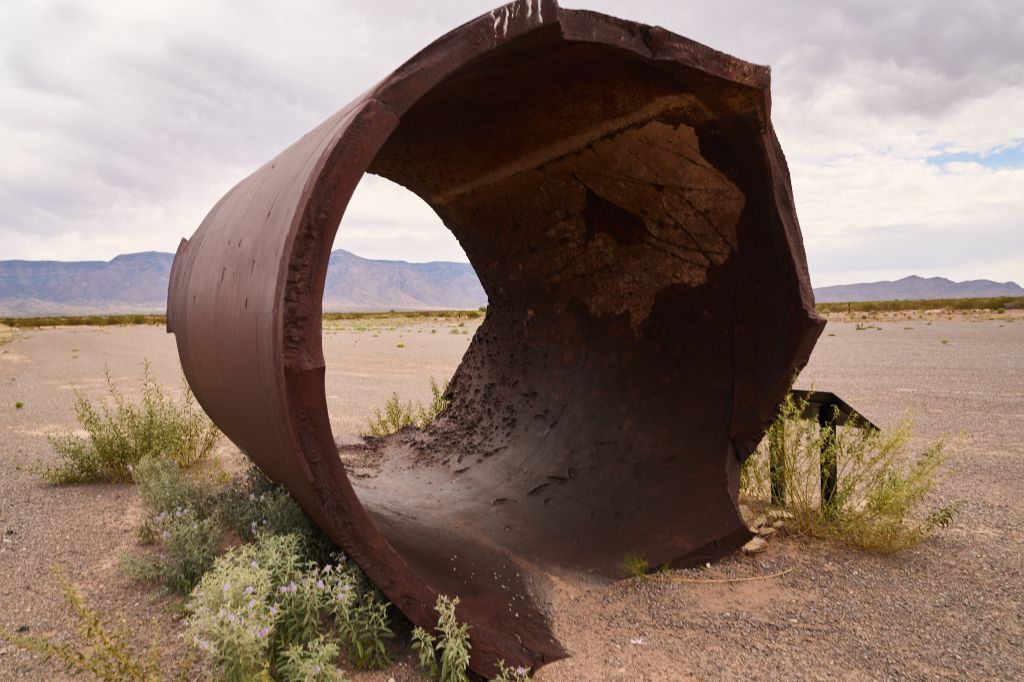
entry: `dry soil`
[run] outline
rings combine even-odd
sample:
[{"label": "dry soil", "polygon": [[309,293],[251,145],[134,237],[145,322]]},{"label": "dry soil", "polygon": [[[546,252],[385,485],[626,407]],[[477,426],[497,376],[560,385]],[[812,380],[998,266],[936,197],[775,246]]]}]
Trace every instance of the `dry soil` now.
[{"label": "dry soil", "polygon": [[[647,580],[600,581],[584,578],[559,583],[552,604],[554,626],[572,657],[542,669],[538,680],[837,679],[1024,679],[1024,317],[927,314],[913,316],[835,318],[828,326],[798,384],[834,391],[878,424],[892,424],[908,414],[916,420],[917,444],[944,437],[956,438],[953,472],[938,489],[933,502],[959,501],[961,511],[954,524],[923,545],[898,556],[872,556],[826,542],[775,538],[759,556],[734,556],[703,570],[675,572]],[[50,568],[58,564],[96,607],[122,618],[143,641],[162,639],[169,666],[185,653],[178,634],[178,601],[128,579],[120,567],[120,557],[137,549],[134,530],[142,511],[134,488],[120,485],[48,486],[31,469],[54,458],[45,434],[74,425],[72,387],[95,399],[102,396],[104,367],[129,392],[137,388],[144,357],[150,359],[156,379],[169,386],[182,380],[172,337],[153,327],[78,328],[17,331],[9,342],[0,338],[0,623],[36,634],[64,634],[72,626]],[[369,413],[394,391],[418,401],[430,398],[429,379],[450,377],[476,328],[474,322],[398,321],[339,322],[324,330],[332,424],[340,440],[356,437]],[[60,671],[0,640],[0,679],[62,680]],[[409,655],[385,672],[350,675],[353,680],[419,680]],[[239,455],[227,442],[218,449],[228,467],[237,466]]]}]

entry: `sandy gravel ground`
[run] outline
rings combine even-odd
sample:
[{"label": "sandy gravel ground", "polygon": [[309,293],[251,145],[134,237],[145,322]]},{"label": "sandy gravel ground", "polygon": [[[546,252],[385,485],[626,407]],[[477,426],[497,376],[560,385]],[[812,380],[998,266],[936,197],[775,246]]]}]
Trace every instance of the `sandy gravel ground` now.
[{"label": "sandy gravel ground", "polygon": [[[539,680],[834,679],[1024,679],[1024,317],[933,316],[836,319],[829,324],[799,384],[835,391],[877,423],[890,425],[908,413],[916,419],[919,442],[964,433],[955,450],[956,474],[945,481],[936,499],[961,501],[960,517],[934,540],[899,557],[871,557],[829,543],[774,539],[762,555],[733,557],[702,571],[676,572],[647,581],[561,581],[551,598],[555,629],[573,656],[542,670]],[[29,467],[53,458],[44,434],[73,424],[72,385],[97,398],[101,393],[104,366],[124,388],[137,388],[143,358],[150,358],[156,378],[169,387],[181,380],[173,339],[158,328],[65,328],[17,332],[9,343],[0,338],[0,622],[36,633],[66,632],[70,622],[49,569],[58,563],[96,607],[119,616],[146,641],[160,637],[171,660],[184,651],[177,637],[178,602],[128,580],[119,566],[120,557],[136,548],[134,529],[142,510],[132,486],[95,485],[55,488],[42,483]],[[476,328],[474,323],[407,322],[393,324],[345,322],[325,331],[327,386],[336,434],[353,436],[392,391],[420,401],[429,398],[429,377],[450,377]],[[0,679],[61,680],[60,672],[0,642]],[[386,672],[351,676],[355,680],[418,680],[408,656]],[[691,581],[772,575],[786,570],[782,577],[731,583]],[[228,443],[219,452],[230,465],[238,455]]]}]

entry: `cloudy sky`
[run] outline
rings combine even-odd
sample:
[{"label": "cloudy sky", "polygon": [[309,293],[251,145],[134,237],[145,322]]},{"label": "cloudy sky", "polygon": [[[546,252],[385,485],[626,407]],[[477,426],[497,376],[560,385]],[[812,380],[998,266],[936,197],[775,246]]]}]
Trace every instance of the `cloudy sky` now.
[{"label": "cloudy sky", "polygon": [[[190,235],[216,200],[232,185],[366,89],[440,34],[494,7],[498,0],[451,0],[447,2],[316,0],[253,2],[203,0],[93,1],[3,0],[0,17],[0,259],[105,260],[125,251],[174,250],[181,237]],[[814,285],[895,278],[911,274],[1024,281],[1024,0],[865,0],[827,1],[564,0],[562,6],[588,8],[657,25],[773,69],[774,120],[789,162]],[[420,199],[380,178],[365,177],[347,213],[336,244],[364,256],[414,260],[466,260],[457,243]]]}]

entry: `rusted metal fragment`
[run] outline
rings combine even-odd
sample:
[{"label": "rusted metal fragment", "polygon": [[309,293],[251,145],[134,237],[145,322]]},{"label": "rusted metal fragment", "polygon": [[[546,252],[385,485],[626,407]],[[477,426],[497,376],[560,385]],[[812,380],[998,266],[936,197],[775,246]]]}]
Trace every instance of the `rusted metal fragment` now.
[{"label": "rusted metal fragment", "polygon": [[[640,551],[652,565],[706,562],[740,546],[750,537],[736,507],[739,464],[752,451],[819,333],[785,161],[769,120],[768,72],[660,29],[535,1],[506,5],[447,34],[236,186],[217,204],[191,239],[181,244],[172,272],[167,316],[190,384],[209,415],[268,475],[288,488],[316,521],[414,623],[430,627],[437,594],[460,595],[459,616],[472,624],[474,670],[489,674],[498,659],[535,668],[564,656],[543,609],[548,579],[584,572],[615,576],[626,551]],[[463,245],[489,296],[489,311],[453,379],[448,410],[426,431],[407,431],[338,453],[328,420],[320,323],[322,295],[330,249],[347,201],[364,172],[382,174],[415,192],[432,206]],[[377,475],[349,479],[345,461],[373,462]]]}]

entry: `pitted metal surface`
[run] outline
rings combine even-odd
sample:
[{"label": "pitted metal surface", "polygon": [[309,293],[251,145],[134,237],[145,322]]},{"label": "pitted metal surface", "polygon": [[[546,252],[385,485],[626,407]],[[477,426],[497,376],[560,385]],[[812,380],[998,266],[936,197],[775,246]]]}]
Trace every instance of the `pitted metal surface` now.
[{"label": "pitted metal surface", "polygon": [[[179,249],[171,276],[168,317],[189,383],[213,420],[261,469],[292,492],[310,515],[413,622],[430,628],[437,594],[460,595],[459,617],[472,624],[473,669],[488,674],[498,659],[535,668],[566,655],[550,629],[543,593],[552,575],[567,579],[580,572],[615,577],[626,551],[641,552],[653,566],[707,562],[737,548],[750,536],[736,510],[739,466],[760,439],[796,370],[804,365],[822,326],[815,313],[785,161],[771,125],[768,71],[656,28],[534,0],[506,5],[445,35],[232,189]],[[450,384],[450,406],[433,425],[338,451],[328,420],[321,341],[321,304],[328,257],[347,202],[364,172],[380,174],[410,189],[430,204],[462,244],[489,297],[488,313]],[[375,477],[348,478],[345,461],[373,461]]]}]

